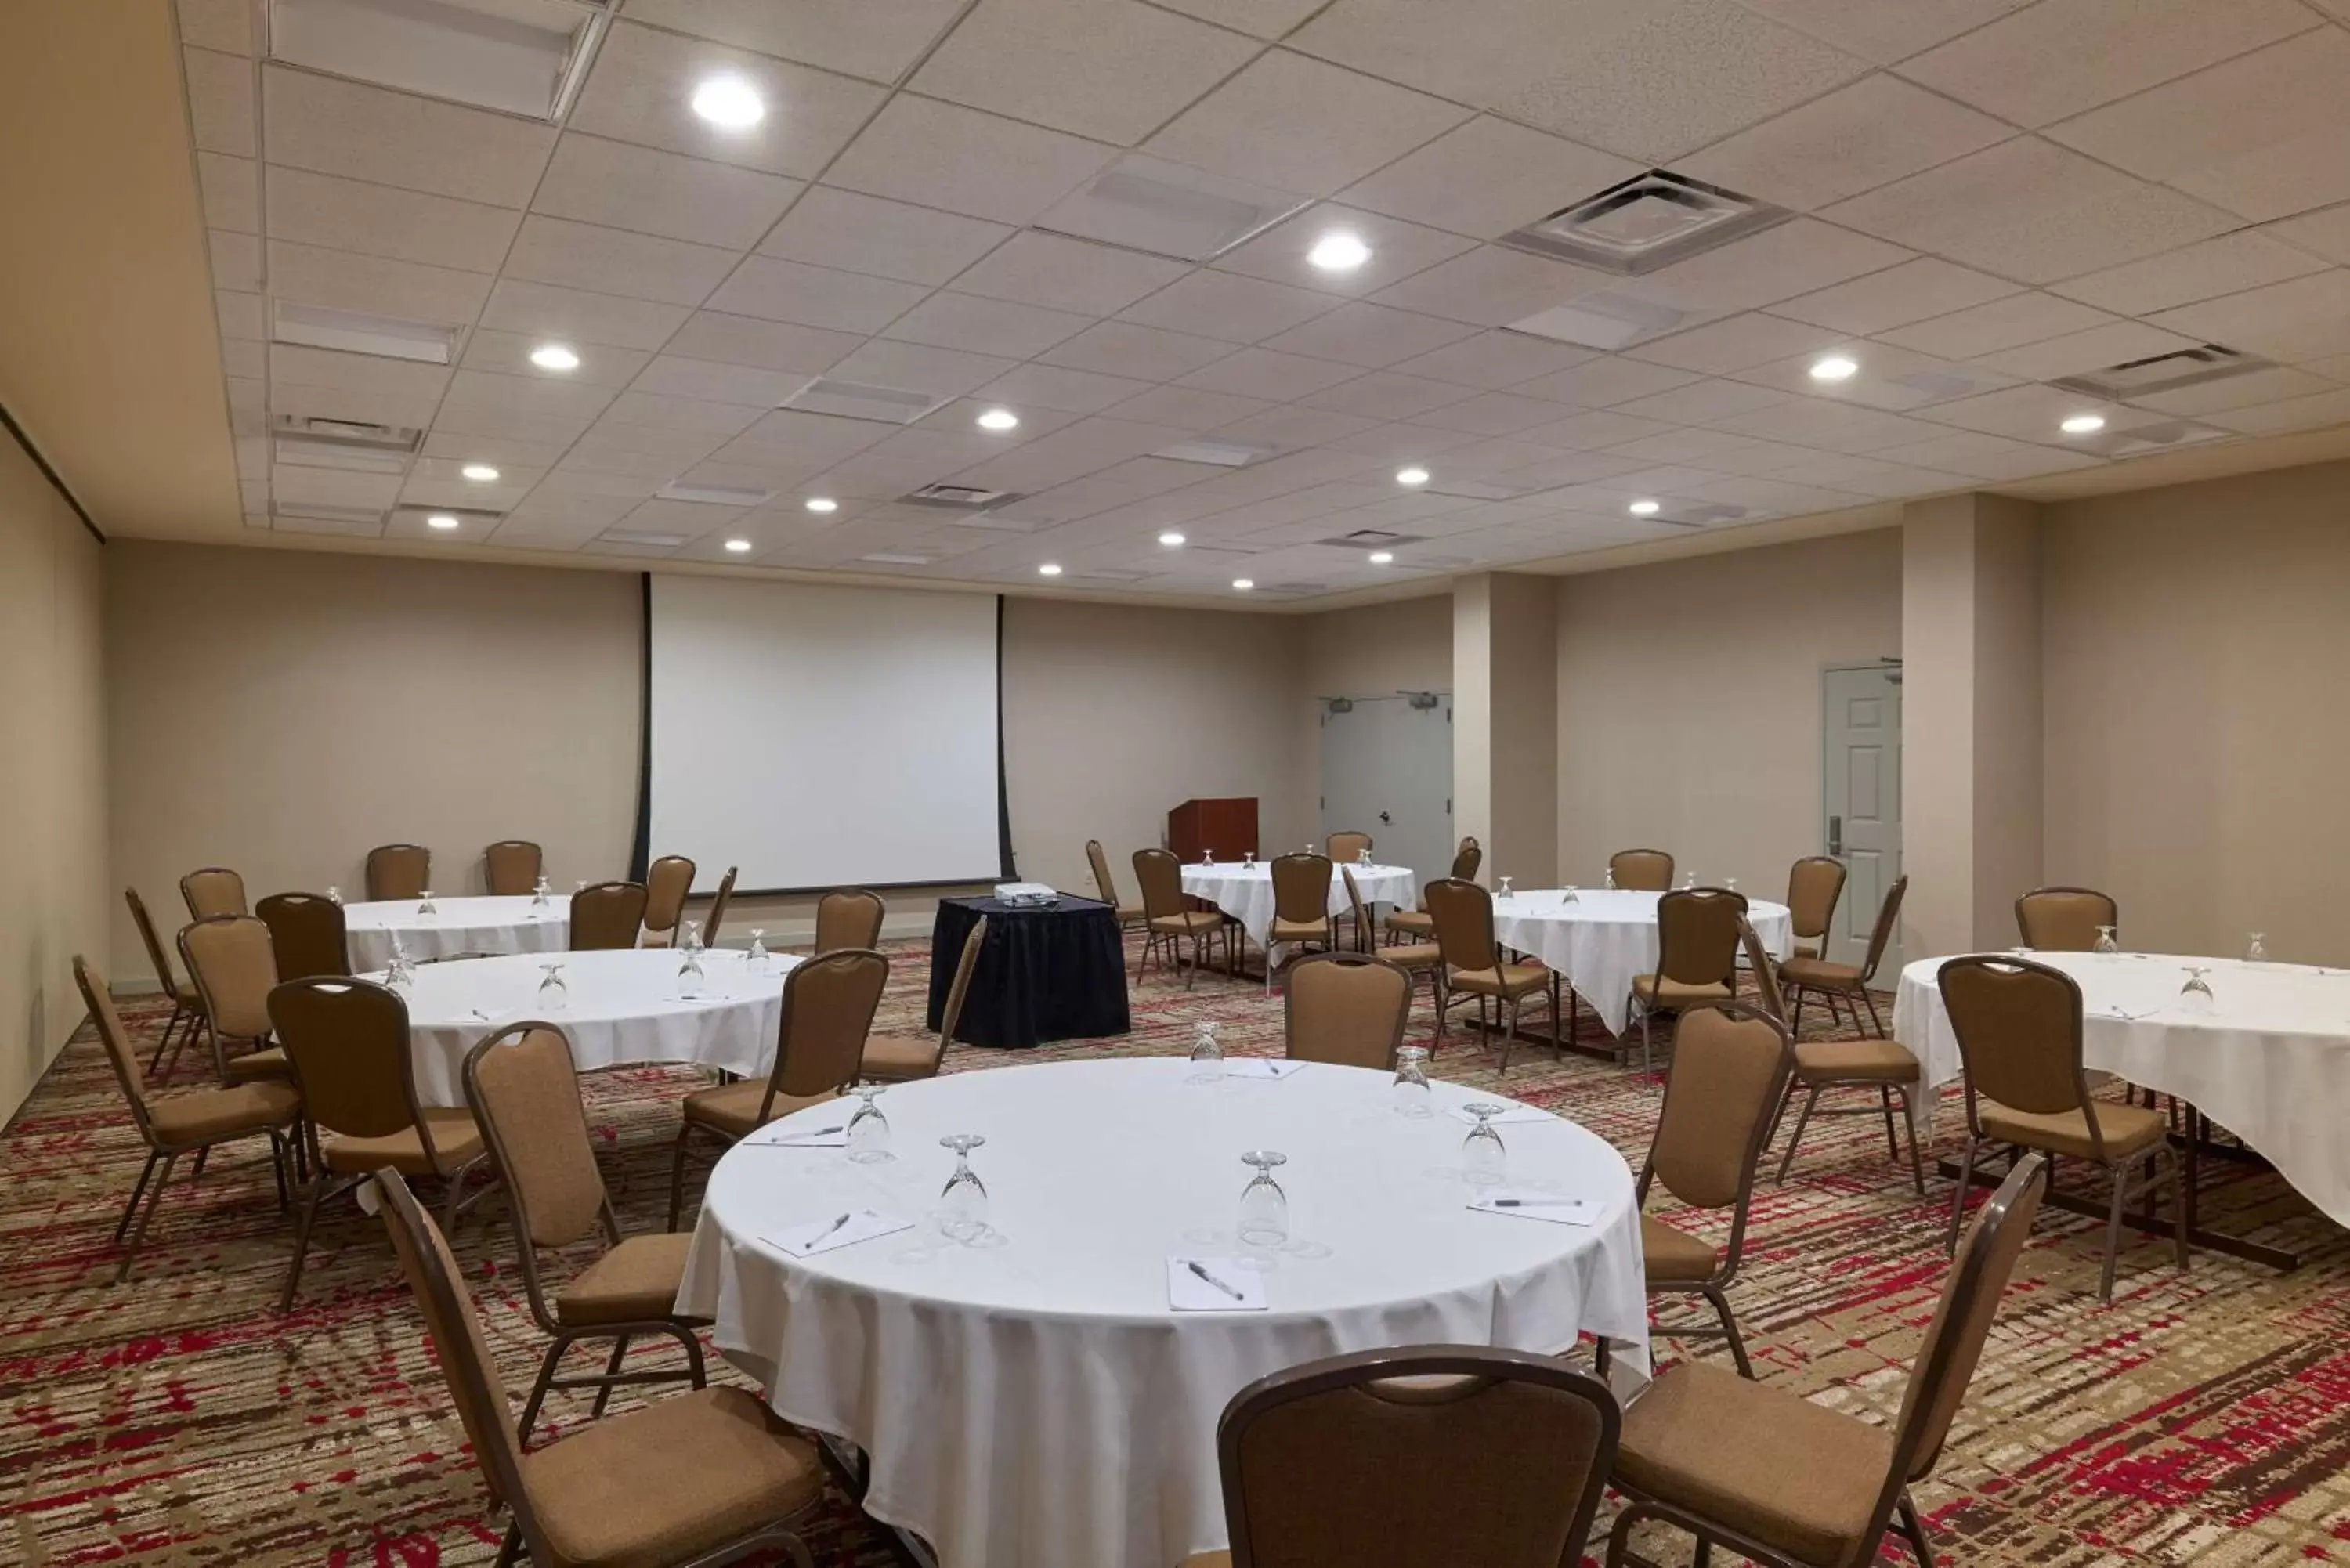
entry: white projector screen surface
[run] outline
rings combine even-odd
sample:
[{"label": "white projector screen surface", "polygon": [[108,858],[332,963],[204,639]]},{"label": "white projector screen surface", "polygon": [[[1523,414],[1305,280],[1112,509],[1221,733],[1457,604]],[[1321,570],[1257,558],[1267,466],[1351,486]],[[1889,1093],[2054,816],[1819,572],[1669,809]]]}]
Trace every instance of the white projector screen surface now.
[{"label": "white projector screen surface", "polygon": [[994,881],[1000,874],[997,602],[989,595],[804,586],[654,574],[650,583],[649,854],[691,857],[705,889],[731,865],[738,866],[741,891],[823,888],[836,886]]}]

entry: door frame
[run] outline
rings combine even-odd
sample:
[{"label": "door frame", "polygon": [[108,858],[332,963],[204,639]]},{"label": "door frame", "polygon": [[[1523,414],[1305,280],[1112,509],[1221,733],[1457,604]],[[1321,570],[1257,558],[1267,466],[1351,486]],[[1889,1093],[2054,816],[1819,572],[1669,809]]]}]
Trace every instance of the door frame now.
[{"label": "door frame", "polygon": [[[1837,659],[1824,661],[1819,668],[1815,720],[1818,736],[1814,828],[1818,835],[1816,854],[1827,856],[1827,782],[1831,759],[1828,723],[1828,687],[1831,677],[1838,673],[1874,672],[1887,675],[1897,689],[1904,684],[1904,659],[1899,656],[1884,656],[1865,659]],[[1897,877],[1906,874],[1906,794],[1900,794],[1902,828],[1895,846]],[[1902,929],[1898,921],[1887,943],[1886,960],[1897,971],[1904,961]],[[1906,750],[1906,711],[1901,743]],[[1895,771],[1895,788],[1899,791],[1899,770]]]}]

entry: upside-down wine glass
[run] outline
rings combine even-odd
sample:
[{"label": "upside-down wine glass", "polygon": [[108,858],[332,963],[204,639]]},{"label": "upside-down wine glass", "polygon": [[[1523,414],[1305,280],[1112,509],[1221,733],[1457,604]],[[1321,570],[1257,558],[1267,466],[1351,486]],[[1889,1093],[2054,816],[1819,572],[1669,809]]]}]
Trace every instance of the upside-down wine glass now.
[{"label": "upside-down wine glass", "polygon": [[567,1005],[568,989],[564,974],[564,965],[558,961],[540,964],[543,976],[536,994],[539,1010],[548,1012],[561,1012]]},{"label": "upside-down wine glass", "polygon": [[749,947],[746,950],[746,961],[753,965],[764,968],[769,955],[764,942],[764,928],[754,928],[751,934],[752,940]]},{"label": "upside-down wine glass", "polygon": [[1426,1048],[1414,1046],[1399,1049],[1391,1092],[1393,1107],[1398,1114],[1412,1119],[1424,1119],[1432,1116],[1431,1091],[1426,1073],[1429,1053]]},{"label": "upside-down wine glass", "polygon": [[1212,848],[1202,846],[1202,857],[1201,864],[1204,867],[1212,867],[1214,864]]},{"label": "upside-down wine glass", "polygon": [[330,885],[328,888],[326,895],[328,900],[338,908],[343,906],[344,901],[338,887]]},{"label": "upside-down wine glass", "polygon": [[972,1134],[951,1134],[940,1138],[941,1145],[956,1154],[957,1165],[941,1192],[939,1229],[950,1240],[967,1245],[981,1240],[988,1231],[988,1195],[985,1188],[969,1163],[969,1152],[984,1145],[985,1137]]},{"label": "upside-down wine glass", "polygon": [[1497,1104],[1479,1101],[1462,1107],[1476,1122],[1462,1144],[1463,1175],[1471,1184],[1480,1187],[1497,1185],[1503,1179],[1506,1169],[1506,1149],[1501,1136],[1492,1124],[1492,1119],[1503,1114],[1506,1107]]},{"label": "upside-down wine glass", "polygon": [[2182,1011],[2201,1014],[2211,1012],[2217,1002],[2206,977],[2210,971],[2209,967],[2188,966],[2187,972],[2189,977],[2179,993],[2179,1006]]},{"label": "upside-down wine glass", "polygon": [[2251,933],[2245,958],[2248,963],[2266,963],[2270,959],[2264,946],[2262,932],[2254,931]]},{"label": "upside-down wine glass", "polygon": [[2093,952],[2099,954],[2114,954],[2118,952],[2116,926],[2106,924],[2095,927],[2097,934],[2093,944]]},{"label": "upside-down wine glass", "polygon": [[1285,1247],[1288,1241],[1288,1202],[1285,1193],[1271,1173],[1287,1161],[1284,1153],[1268,1149],[1245,1151],[1240,1158],[1255,1171],[1241,1195],[1237,1228],[1238,1239],[1252,1256],[1246,1261],[1263,1268],[1264,1261]]},{"label": "upside-down wine glass", "polygon": [[876,1102],[886,1085],[860,1085],[853,1090],[861,1102],[847,1126],[846,1145],[847,1158],[854,1163],[875,1164],[890,1162],[895,1158],[889,1148],[889,1124]]},{"label": "upside-down wine glass", "polygon": [[1222,1080],[1224,1073],[1223,1056],[1219,1041],[1216,1022],[1205,1019],[1197,1024],[1194,1044],[1190,1054],[1190,1069],[1186,1081],[1196,1084],[1213,1084]]},{"label": "upside-down wine glass", "polygon": [[697,922],[685,921],[686,931],[680,947],[682,956],[678,973],[681,999],[694,999],[702,996],[706,978],[702,963],[703,948],[699,937]]},{"label": "upside-down wine glass", "polygon": [[1495,898],[1499,900],[1506,901],[1514,898],[1511,884],[1512,878],[1506,875],[1499,877],[1500,887]]},{"label": "upside-down wine glass", "polygon": [[543,874],[536,878],[531,905],[534,911],[546,909],[551,906],[551,891],[548,878]]},{"label": "upside-down wine glass", "polygon": [[437,907],[434,902],[433,894],[428,888],[421,891],[421,901],[416,911],[421,916],[429,916],[437,914]]},{"label": "upside-down wine glass", "polygon": [[1617,890],[1617,883],[1611,862],[1606,869],[1604,883],[1604,890],[1612,891]]}]

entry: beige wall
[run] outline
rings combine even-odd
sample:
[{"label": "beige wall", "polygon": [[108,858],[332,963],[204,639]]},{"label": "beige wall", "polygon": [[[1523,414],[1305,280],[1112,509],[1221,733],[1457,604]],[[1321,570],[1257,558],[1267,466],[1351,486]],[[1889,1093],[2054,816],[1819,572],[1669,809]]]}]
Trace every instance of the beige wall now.
[{"label": "beige wall", "polygon": [[103,973],[107,967],[107,912],[112,902],[106,839],[102,548],[9,434],[0,431],[0,1117],[13,1113],[86,1013],[69,970],[74,954],[85,954]]},{"label": "beige wall", "polygon": [[1557,633],[1559,836],[1562,877],[1587,886],[1599,882],[1611,852],[1637,846],[1665,848],[1704,882],[1736,876],[1743,891],[1781,897],[1791,862],[1821,847],[1822,670],[1898,654],[1902,640],[1902,549],[1899,530],[1880,530],[1561,578]]}]

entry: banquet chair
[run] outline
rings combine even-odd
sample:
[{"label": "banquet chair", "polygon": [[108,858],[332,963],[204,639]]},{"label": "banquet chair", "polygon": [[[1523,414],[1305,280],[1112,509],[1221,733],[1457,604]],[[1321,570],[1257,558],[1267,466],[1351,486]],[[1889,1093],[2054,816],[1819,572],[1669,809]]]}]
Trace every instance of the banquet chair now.
[{"label": "banquet chair", "polygon": [[1849,875],[1843,862],[1823,855],[1800,858],[1791,867],[1788,896],[1794,957],[1817,959],[1824,955],[1835,912]]},{"label": "banquet chair", "polygon": [[[1432,940],[1421,942],[1391,944],[1371,950],[1375,956],[1405,971],[1413,979],[1424,974],[1429,977],[1432,1002],[1436,996],[1441,964],[1441,949]],[[1358,931],[1367,929],[1368,911],[1350,867],[1338,867]]]},{"label": "banquet chair", "polygon": [[[1424,895],[1417,910],[1392,910],[1383,922],[1386,932],[1405,946],[1432,942],[1434,939],[1433,919],[1427,913]],[[1465,836],[1460,841],[1449,875],[1458,880],[1474,880],[1482,865],[1482,847],[1474,836]]]},{"label": "banquet chair", "polygon": [[665,856],[652,862],[644,881],[647,896],[643,917],[644,932],[639,946],[663,947],[671,945],[696,874],[696,864],[685,857]]},{"label": "banquet chair", "polygon": [[1620,851],[1611,856],[1608,866],[1615,888],[1619,889],[1663,892],[1670,889],[1675,863],[1673,856],[1664,851],[1642,848]]},{"label": "banquet chair", "polygon": [[511,1515],[496,1562],[503,1568],[526,1554],[536,1568],[592,1563],[631,1568],[709,1568],[760,1552],[780,1551],[798,1568],[814,1568],[814,1559],[793,1528],[823,1497],[825,1472],[815,1441],[785,1426],[751,1393],[735,1386],[703,1387],[660,1399],[527,1452],[509,1414],[512,1406],[473,1301],[444,1237],[394,1170],[375,1179],[381,1211],[405,1275],[422,1313],[439,1366],[494,1503]]},{"label": "banquet chair", "polygon": [[1742,914],[1738,923],[1739,941],[1748,971],[1753,975],[1755,982],[1754,1004],[1792,1033],[1787,1005],[1778,972],[1779,966],[1773,961],[1750,921]]},{"label": "banquet chair", "polygon": [[402,843],[378,846],[368,853],[365,867],[366,886],[369,901],[419,899],[431,884],[431,851],[423,846]]},{"label": "banquet chair", "polygon": [[242,875],[228,867],[210,867],[188,873],[181,878],[180,888],[192,921],[215,915],[244,915],[250,912]]},{"label": "banquet chair", "polygon": [[1878,1040],[1886,1039],[1887,1033],[1869,990],[1895,933],[1908,883],[1907,876],[1897,878],[1881,901],[1862,965],[1857,967],[1833,962],[1818,957],[1796,957],[1782,966],[1781,974],[1794,1010],[1790,1028],[1799,1029],[1801,1010],[1808,995],[1818,994],[1835,1016],[1838,998],[1851,1010],[1854,1028],[1859,1028],[1859,1009],[1866,1006]]},{"label": "banquet chair", "polygon": [[[1336,923],[1328,908],[1333,873],[1333,861],[1326,856],[1291,853],[1274,857],[1269,867],[1274,907],[1267,935],[1266,985],[1270,988],[1274,974],[1273,950],[1285,943],[1297,950],[1313,943],[1332,950],[1337,946]],[[1292,952],[1292,963],[1302,954]]]},{"label": "banquet chair", "polygon": [[525,896],[534,892],[545,867],[541,846],[531,841],[507,840],[488,845],[484,853],[486,890],[491,896]]},{"label": "banquet chair", "polygon": [[858,1078],[868,1035],[889,977],[888,957],[872,950],[846,949],[804,960],[784,977],[777,1050],[772,1070],[764,1080],[745,1080],[696,1091],[686,1097],[674,1146],[668,1229],[675,1231],[681,1210],[685,1168],[690,1147],[698,1138],[729,1147],[770,1122],[816,1103],[836,1098]]},{"label": "banquet chair", "polygon": [[976,965],[983,950],[989,919],[982,914],[965,937],[941,1013],[941,1026],[936,1036],[920,1035],[868,1034],[858,1074],[860,1081],[889,1083],[906,1082],[934,1076],[957,1029]]},{"label": "banquet chair", "polygon": [[203,1025],[203,1011],[200,993],[192,978],[183,982],[173,973],[173,967],[142,898],[134,888],[125,888],[125,898],[162,993],[172,1003],[172,1011],[159,1039],[149,1069],[151,1075],[165,1079],[176,1066],[181,1052]]},{"label": "banquet chair", "polygon": [[2034,950],[2086,952],[2094,950],[2100,926],[2118,926],[2117,903],[2111,896],[2093,889],[2069,887],[2043,887],[2017,898],[2014,906],[2022,943]]},{"label": "banquet chair", "polygon": [[1387,1568],[1569,1568],[1580,1563],[1626,1417],[1605,1383],[1555,1358],[1482,1345],[1381,1348],[1320,1360],[1273,1374],[1238,1392],[1218,1422],[1218,1449],[1230,1550],[1191,1555],[1180,1568],[1288,1568],[1295,1564],[1378,1564]]},{"label": "banquet chair", "polygon": [[1494,936],[1492,893],[1482,886],[1464,879],[1444,878],[1430,884],[1426,890],[1429,909],[1434,920],[1441,963],[1438,972],[1436,1043],[1441,1041],[1450,1009],[1457,996],[1471,996],[1478,1000],[1481,1027],[1490,1031],[1489,1008],[1497,1007],[1507,1013],[1499,1072],[1505,1073],[1526,998],[1546,993],[1555,1034],[1559,1030],[1558,973],[1542,966],[1503,963]]},{"label": "banquet chair", "polygon": [[716,948],[724,918],[728,912],[740,867],[731,865],[723,877],[706,915],[700,939],[705,947]]},{"label": "banquet chair", "polygon": [[1332,951],[1299,959],[1290,970],[1285,989],[1284,1024],[1285,1056],[1290,1060],[1319,1062],[1392,1072],[1405,1033],[1414,986],[1410,973],[1383,957]]},{"label": "banquet chair", "polygon": [[[195,921],[178,934],[183,965],[198,988],[217,1075],[223,1084],[232,1086],[263,1079],[286,1079],[290,1071],[285,1051],[271,1043],[272,1025],[267,1004],[269,991],[277,982],[271,934],[265,923],[250,915],[217,915]],[[230,1041],[250,1048],[234,1055],[227,1054]]]},{"label": "banquet chair", "polygon": [[1652,1071],[1651,1028],[1653,1015],[1660,1012],[1676,1014],[1696,1005],[1730,1000],[1734,996],[1740,941],[1738,927],[1748,909],[1744,896],[1721,888],[1669,891],[1659,899],[1657,912],[1659,943],[1657,972],[1633,977],[1630,1000],[1639,1008],[1643,1072]]},{"label": "banquet chair", "polygon": [[[697,1389],[706,1382],[703,1353],[692,1321],[673,1312],[691,1237],[672,1231],[623,1238],[590,1139],[573,1054],[561,1029],[543,1022],[520,1022],[497,1031],[468,1052],[463,1071],[467,1100],[509,1207],[525,1299],[538,1328],[551,1338],[516,1428],[519,1441],[526,1450],[546,1395],[555,1388],[597,1387],[591,1418],[601,1418],[614,1387],[687,1379]],[[638,1336],[674,1338],[686,1353],[686,1371],[621,1372],[629,1342]],[[557,1289],[541,1275],[539,1251],[569,1248],[591,1238],[600,1243],[600,1254]],[[602,1375],[556,1376],[567,1350],[582,1340],[611,1340],[609,1359]]]},{"label": "banquet chair", "polygon": [[261,1133],[267,1135],[281,1211],[287,1202],[286,1162],[298,1110],[298,1093],[284,1081],[259,1081],[233,1087],[201,1090],[149,1100],[132,1046],[105,981],[78,954],[72,963],[75,978],[147,1153],[146,1162],[114,1231],[113,1241],[124,1249],[114,1277],[118,1284],[126,1280],[176,1163],[182,1155],[195,1154],[192,1178],[201,1175],[211,1148]]},{"label": "banquet chair", "polygon": [[1107,858],[1099,839],[1088,839],[1086,851],[1098,899],[1113,907],[1121,935],[1128,926],[1144,923],[1145,912],[1141,905],[1126,906],[1119,903]]},{"label": "banquet chair", "polygon": [[1611,1485],[1625,1501],[1608,1541],[1607,1568],[1638,1563],[1629,1548],[1632,1531],[1651,1521],[1664,1522],[1697,1537],[1697,1563],[1707,1563],[1713,1545],[1765,1568],[1848,1568],[1876,1563],[1887,1532],[1898,1532],[1923,1568],[1935,1568],[1935,1555],[1909,1490],[1930,1476],[1981,1355],[1990,1327],[2045,1189],[2045,1161],[2036,1155],[2022,1161],[1979,1214],[1948,1275],[1892,1426],[1880,1427],[1812,1401],[1787,1388],[1748,1381],[1701,1361],[1682,1362],[1662,1372],[1626,1412]]},{"label": "banquet chair", "polygon": [[1328,835],[1326,838],[1325,855],[1335,863],[1356,864],[1361,854],[1373,848],[1375,841],[1371,835],[1357,830],[1341,830]]},{"label": "banquet chair", "polygon": [[1145,942],[1133,981],[1139,985],[1154,950],[1169,967],[1180,967],[1179,945],[1187,935],[1192,941],[1192,964],[1185,975],[1185,990],[1191,990],[1199,969],[1205,963],[1208,940],[1222,933],[1228,947],[1233,939],[1221,910],[1186,909],[1180,881],[1180,866],[1175,856],[1163,847],[1136,850],[1133,863],[1145,909]]},{"label": "banquet chair", "polygon": [[837,951],[878,948],[886,915],[886,903],[879,894],[864,889],[837,889],[827,893],[818,901],[815,919],[814,954],[817,956]]},{"label": "banquet chair", "polygon": [[486,1164],[486,1150],[469,1110],[422,1106],[416,1096],[407,1007],[397,991],[359,979],[314,977],[286,981],[270,991],[267,1006],[302,1097],[301,1133],[310,1155],[292,1258],[277,1310],[291,1309],[320,1206],[380,1171],[441,1178],[447,1186],[444,1228],[453,1229],[462,1212],[493,1189],[487,1185],[469,1201],[463,1195],[467,1179]]},{"label": "banquet chair", "polygon": [[2168,1141],[2167,1119],[2158,1108],[2097,1100],[2090,1092],[2083,1058],[2083,1002],[2077,982],[2060,970],[2022,959],[1972,955],[1949,960],[1938,971],[1938,986],[1961,1055],[1967,1137],[1952,1205],[1949,1238],[1955,1242],[1979,1151],[1986,1141],[2077,1159],[2105,1169],[2114,1187],[2103,1255],[2099,1300],[2110,1303],[2125,1210],[2130,1198],[2145,1197],[2151,1210],[2158,1162],[2168,1162],[2178,1267],[2189,1267],[2183,1165]]},{"label": "banquet chair", "polygon": [[347,976],[350,975],[343,907],[324,896],[301,892],[286,892],[266,896],[255,906],[255,914],[268,929],[274,954],[276,977],[280,981],[317,976]]},{"label": "banquet chair", "polygon": [[569,902],[567,946],[571,951],[629,950],[636,947],[648,896],[644,885],[633,882],[604,882],[577,890]]}]

